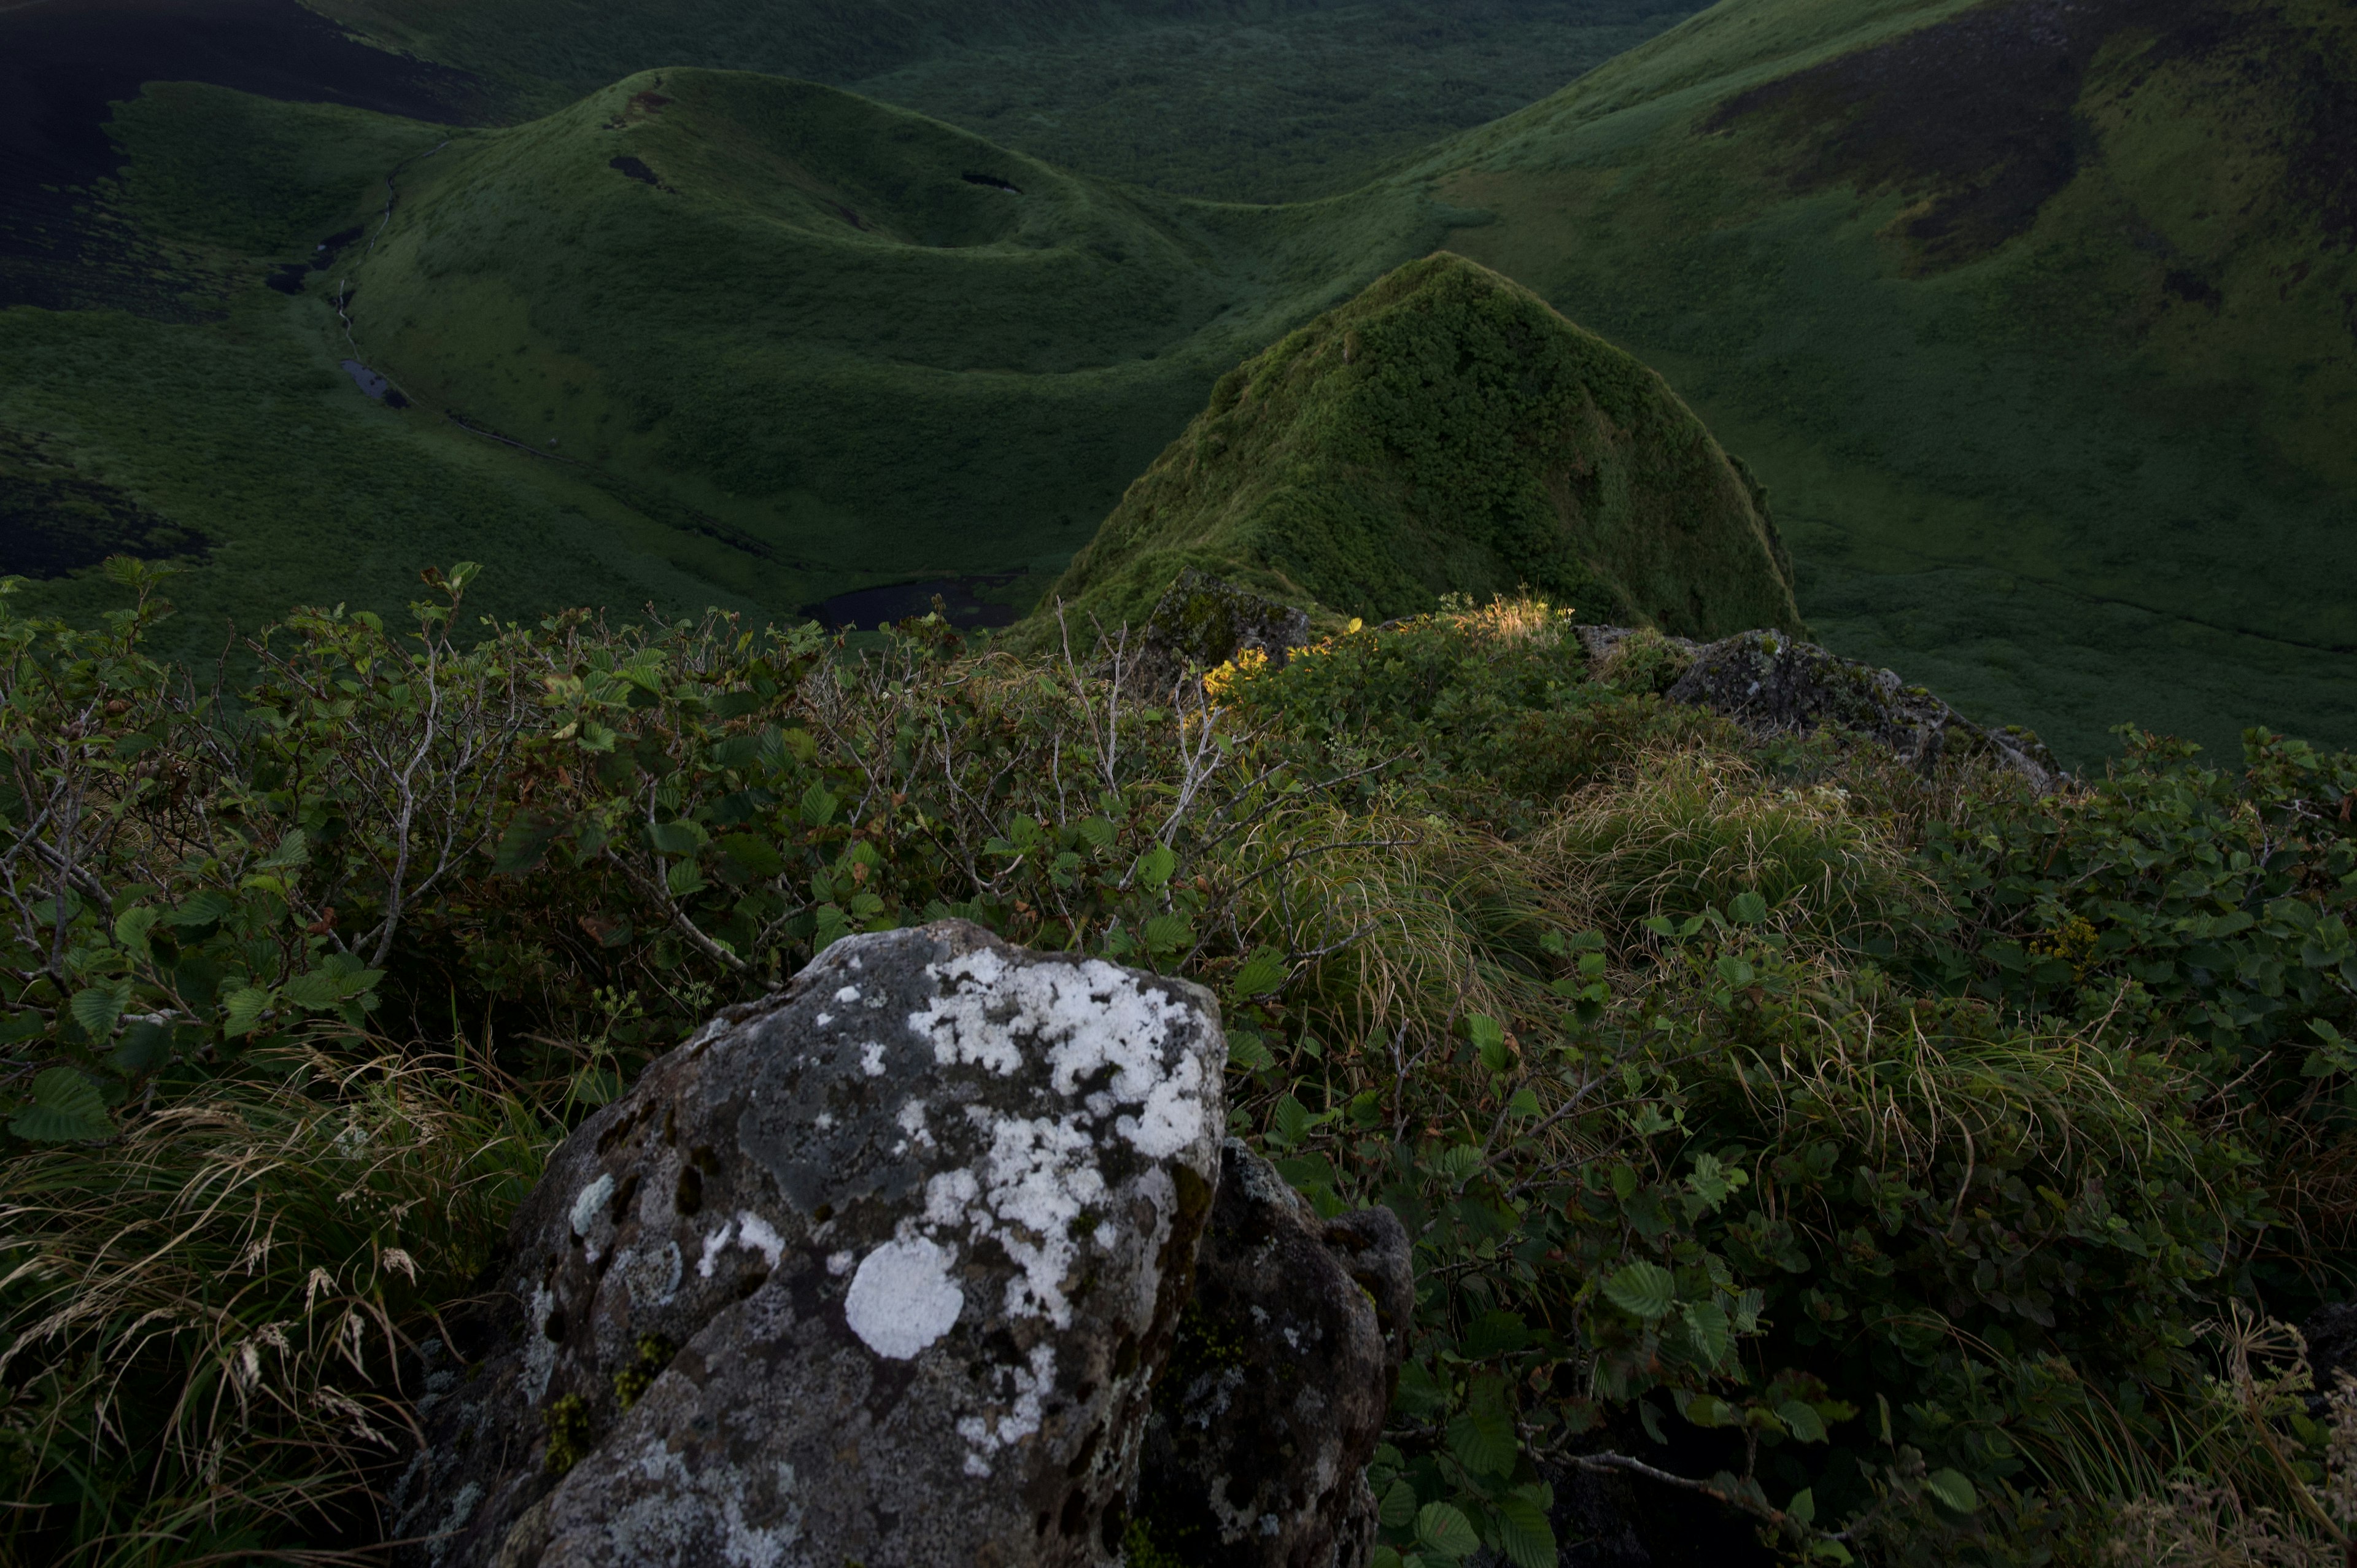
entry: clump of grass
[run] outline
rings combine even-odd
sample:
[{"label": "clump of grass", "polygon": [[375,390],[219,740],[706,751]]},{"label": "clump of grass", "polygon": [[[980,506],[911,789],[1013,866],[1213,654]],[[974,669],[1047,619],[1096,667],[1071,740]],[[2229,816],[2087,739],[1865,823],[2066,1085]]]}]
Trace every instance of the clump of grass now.
[{"label": "clump of grass", "polygon": [[461,1297],[538,1171],[551,1132],[517,1097],[438,1063],[389,1053],[358,1064],[304,1050],[275,1055],[137,1123],[119,1145],[21,1153],[0,1165],[0,1398],[5,1398],[0,1466],[12,1499],[0,1536],[18,1560],[89,1565],[279,1558],[278,1542],[376,1539],[366,1472],[403,1449],[410,1434],[402,1355],[436,1306]]},{"label": "clump of grass", "polygon": [[1579,879],[1626,934],[1652,917],[1684,917],[1756,892],[1777,920],[1793,930],[1830,939],[1909,921],[1931,903],[1930,889],[1880,825],[1853,810],[1848,795],[1836,786],[1777,787],[1742,758],[1712,749],[1658,749],[1636,757],[1622,779],[1577,795],[1537,840],[1567,876]]}]

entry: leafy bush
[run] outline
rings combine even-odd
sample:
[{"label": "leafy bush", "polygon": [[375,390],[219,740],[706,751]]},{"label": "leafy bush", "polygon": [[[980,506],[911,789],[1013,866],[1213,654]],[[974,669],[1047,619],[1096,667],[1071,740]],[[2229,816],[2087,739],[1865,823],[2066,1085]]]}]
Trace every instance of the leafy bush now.
[{"label": "leafy bush", "polygon": [[1415,1238],[1420,1296],[1413,1354],[1376,1475],[1389,1562],[1554,1561],[1555,1490],[1584,1471],[1692,1493],[1796,1560],[2065,1561],[2194,1472],[2319,1534],[2293,1494],[2322,1477],[2323,1430],[2279,1402],[2223,1399],[2206,1326],[2331,1287],[2330,1207],[2283,1154],[2343,1146],[2347,848],[2338,812],[2352,765],[2263,736],[2238,778],[2149,748],[2112,778],[2046,802],[1965,771],[1921,779],[1844,747],[1754,746],[1715,719],[1612,684],[1544,605],[1501,601],[1340,637],[1283,665],[1146,692],[1116,643],[1084,662],[979,652],[929,618],[857,660],[812,628],[754,635],[726,618],[615,628],[576,615],[455,635],[469,571],[436,575],[405,636],[364,615],[302,611],[253,644],[254,676],[233,698],[148,659],[156,581],[124,567],[134,604],[94,632],[0,613],[9,788],[0,798],[11,1257],[0,1295],[17,1552],[125,1562],[371,1540],[362,1467],[400,1421],[402,1352],[458,1294],[544,1144],[721,1004],[761,993],[842,933],[959,915],[1032,945],[1088,950],[1201,979],[1226,1003],[1234,1120],[1319,1207],[1387,1202]]}]

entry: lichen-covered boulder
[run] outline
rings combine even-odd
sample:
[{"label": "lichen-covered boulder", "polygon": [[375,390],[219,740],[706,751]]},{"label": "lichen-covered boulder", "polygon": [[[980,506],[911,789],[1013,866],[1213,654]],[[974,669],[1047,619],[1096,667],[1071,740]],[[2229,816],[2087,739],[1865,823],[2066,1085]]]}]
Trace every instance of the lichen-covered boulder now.
[{"label": "lichen-covered boulder", "polygon": [[1739,634],[1698,649],[1684,673],[1666,691],[1668,700],[1704,706],[1735,720],[1755,734],[1806,734],[1825,726],[1879,741],[1910,764],[1928,770],[1945,756],[1977,757],[2023,776],[2041,794],[2059,787],[2064,776],[2050,751],[2029,732],[2017,728],[1990,729],[1973,724],[1923,688],[1906,685],[1899,676],[1769,629]]},{"label": "lichen-covered boulder", "polygon": [[399,1536],[425,1539],[410,1559],[432,1568],[754,1565],[1106,1564],[1117,1560],[1153,1378],[1166,1359],[1218,1176],[1225,1044],[1208,993],[1097,961],[1023,951],[961,921],[839,940],[777,997],[724,1013],[565,1141],[514,1221],[491,1308],[455,1339],[465,1368],[438,1369],[420,1407],[427,1443],[393,1495]]},{"label": "lichen-covered boulder", "polygon": [[1157,603],[1143,631],[1141,648],[1150,678],[1158,683],[1175,680],[1189,669],[1211,670],[1248,650],[1263,654],[1273,666],[1283,666],[1291,650],[1311,640],[1311,621],[1303,610],[1190,566],[1182,572]]},{"label": "lichen-covered boulder", "polygon": [[1225,1144],[1219,1191],[1176,1350],[1156,1390],[1135,1511],[1154,1560],[1203,1568],[1363,1568],[1376,1543],[1375,1500],[1364,1477],[1394,1393],[1415,1305],[1410,1249],[1405,1230],[1389,1209],[1374,1208],[1324,1220],[1265,1162],[1233,1139]]}]

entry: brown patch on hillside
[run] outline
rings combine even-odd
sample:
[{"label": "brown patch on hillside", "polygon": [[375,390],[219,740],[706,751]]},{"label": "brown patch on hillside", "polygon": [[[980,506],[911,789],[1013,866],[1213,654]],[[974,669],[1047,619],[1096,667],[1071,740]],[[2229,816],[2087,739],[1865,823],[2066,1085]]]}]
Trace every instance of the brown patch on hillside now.
[{"label": "brown patch on hillside", "polygon": [[[2268,48],[2254,33],[2285,30],[2270,20],[2205,0],[1998,0],[1878,46],[1848,54],[1728,99],[1697,127],[1706,134],[1760,121],[1797,155],[1787,176],[1799,190],[1847,183],[1864,190],[1899,189],[1921,199],[1892,227],[1928,270],[1953,265],[1986,253],[2029,229],[2042,206],[2074,177],[2092,139],[2075,113],[2090,62],[2106,41],[2127,27],[2152,33],[2147,59],[2212,56],[2226,48],[2292,76],[2290,55],[2314,56],[2289,37],[2285,49]],[[2344,110],[2347,135],[2357,138],[2357,111]],[[2319,86],[2330,74],[2318,65]]]}]

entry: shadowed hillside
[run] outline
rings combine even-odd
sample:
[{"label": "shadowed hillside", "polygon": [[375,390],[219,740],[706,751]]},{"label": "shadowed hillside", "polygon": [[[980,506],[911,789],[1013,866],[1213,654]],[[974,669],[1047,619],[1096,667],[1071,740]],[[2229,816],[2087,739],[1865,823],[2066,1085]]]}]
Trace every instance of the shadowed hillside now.
[{"label": "shadowed hillside", "polygon": [[2357,553],[2357,12],[2308,0],[1799,4],[1735,0],[1696,16],[1546,102],[1443,148],[1421,168],[1432,189],[1499,218],[1450,242],[1655,365],[1768,483],[1798,564],[1803,605],[1834,646],[1916,672],[1984,714],[2032,722],[2073,754],[2102,749],[2104,725],[2131,716],[2221,746],[2255,720],[2340,740],[2357,734],[2357,613],[2345,592]]},{"label": "shadowed hillside", "polygon": [[1067,174],[925,119],[827,89],[739,73],[674,70],[635,77],[544,121],[466,140],[419,170],[381,246],[351,269],[353,338],[411,398],[664,497],[726,528],[739,548],[800,574],[815,596],[885,572],[917,576],[1060,567],[1222,372],[1243,356],[1445,233],[1445,216],[1385,191],[1301,209],[1219,208],[1119,189]]},{"label": "shadowed hillside", "polygon": [[1642,365],[1558,317],[1539,299],[1487,270],[1446,253],[1406,266],[1221,380],[1207,408],[1135,486],[1057,585],[1054,596],[1106,625],[1138,624],[1183,566],[1203,566],[1310,607],[1374,621],[1419,612],[1450,591],[1486,596],[1524,585],[1577,607],[1584,617],[1706,638],[1759,626],[1799,626],[1781,546],[1751,486],[1690,412]]}]

